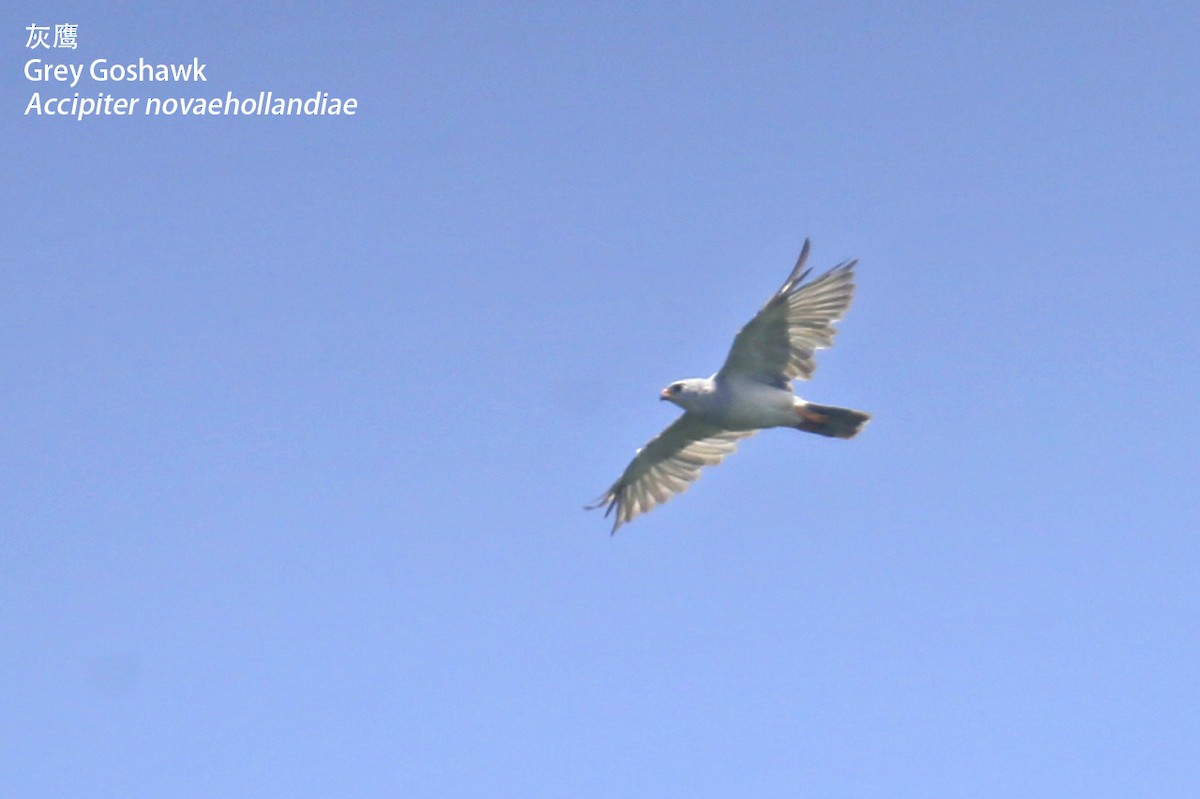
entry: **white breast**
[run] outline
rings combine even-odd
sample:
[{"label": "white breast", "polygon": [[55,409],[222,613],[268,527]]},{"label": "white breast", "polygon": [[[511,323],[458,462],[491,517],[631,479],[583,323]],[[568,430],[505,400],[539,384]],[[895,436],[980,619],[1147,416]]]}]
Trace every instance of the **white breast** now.
[{"label": "white breast", "polygon": [[792,390],[782,389],[752,380],[726,380],[719,383],[717,395],[720,399],[720,422],[732,429],[752,429],[794,425],[797,420],[794,409],[795,399]]}]

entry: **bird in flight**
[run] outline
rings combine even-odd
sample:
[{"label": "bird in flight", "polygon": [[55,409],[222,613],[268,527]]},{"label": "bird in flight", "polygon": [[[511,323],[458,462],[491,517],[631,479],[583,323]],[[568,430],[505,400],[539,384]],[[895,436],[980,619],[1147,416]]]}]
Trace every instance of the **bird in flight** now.
[{"label": "bird in flight", "polygon": [[684,413],[640,450],[609,490],[586,509],[605,508],[605,516],[615,513],[612,532],[639,515],[649,511],[683,491],[699,477],[702,467],[718,464],[735,449],[740,440],[768,427],[788,427],[824,436],[849,439],[855,436],[871,417],[860,411],[811,403],[793,394],[792,380],[808,380],[815,370],[814,351],[831,346],[836,332],[832,324],[843,316],[853,298],[855,260],[843,262],[809,283],[803,282],[812,270],[805,267],[811,243],[806,239],[796,264],[787,279],[749,323],[740,330],[721,369],[711,377],[677,380],[662,390],[659,397],[684,409]]}]

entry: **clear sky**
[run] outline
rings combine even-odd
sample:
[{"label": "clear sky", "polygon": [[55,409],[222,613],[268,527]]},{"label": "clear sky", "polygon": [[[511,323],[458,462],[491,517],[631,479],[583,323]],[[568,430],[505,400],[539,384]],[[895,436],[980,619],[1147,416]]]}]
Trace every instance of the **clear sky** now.
[{"label": "clear sky", "polygon": [[[12,2],[3,11],[3,240],[0,299],[0,796],[45,797],[1175,797],[1200,796],[1200,491],[1197,487],[1200,321],[1200,11],[1191,3],[821,3],[199,4]],[[678,411],[656,397],[670,380],[714,372],[736,331],[785,277],[806,236],[817,268],[860,257],[858,297],[803,396],[872,412],[871,426],[849,443],[778,430],[758,435],[683,495],[611,536],[601,515],[581,510]],[[26,117],[34,90],[49,96],[199,97],[328,94],[359,101],[352,118]],[[205,62],[207,83],[32,85],[22,72],[29,57],[62,63]],[[32,24],[78,24],[77,50],[25,48]]]}]

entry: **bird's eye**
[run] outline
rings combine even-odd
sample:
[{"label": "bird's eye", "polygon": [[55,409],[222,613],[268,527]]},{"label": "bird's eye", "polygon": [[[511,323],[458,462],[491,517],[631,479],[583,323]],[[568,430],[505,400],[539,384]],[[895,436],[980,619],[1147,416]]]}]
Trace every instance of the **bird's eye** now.
[{"label": "bird's eye", "polygon": [[669,391],[673,394],[678,394],[682,387],[681,384],[676,384],[670,385]]}]

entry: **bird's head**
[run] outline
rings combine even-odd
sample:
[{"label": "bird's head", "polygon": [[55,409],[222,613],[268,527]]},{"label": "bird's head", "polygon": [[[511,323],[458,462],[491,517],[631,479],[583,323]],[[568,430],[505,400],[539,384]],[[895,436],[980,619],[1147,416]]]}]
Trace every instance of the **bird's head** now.
[{"label": "bird's head", "polygon": [[703,378],[692,378],[673,382],[660,392],[660,400],[669,401],[685,409],[691,408],[701,396],[711,392],[712,380]]}]

